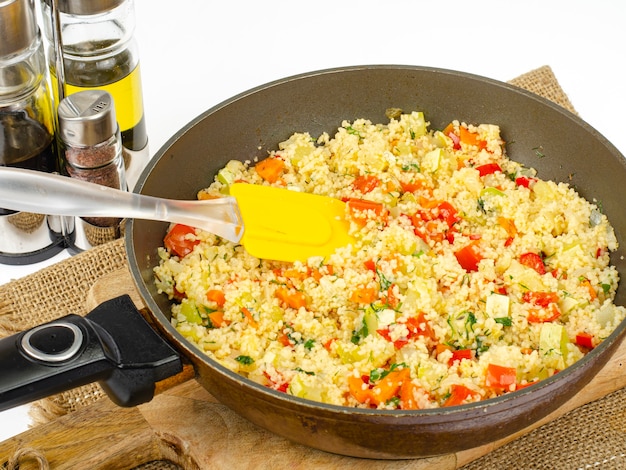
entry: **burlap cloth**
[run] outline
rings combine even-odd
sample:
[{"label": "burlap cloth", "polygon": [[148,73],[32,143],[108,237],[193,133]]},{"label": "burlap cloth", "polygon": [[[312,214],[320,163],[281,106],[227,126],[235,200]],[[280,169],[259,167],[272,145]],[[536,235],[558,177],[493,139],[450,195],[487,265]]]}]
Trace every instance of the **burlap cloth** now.
[{"label": "burlap cloth", "polygon": [[[550,423],[545,425],[465,466],[464,470],[517,468],[529,469],[626,468],[626,436],[624,421],[626,414],[626,388],[577,409]],[[86,297],[90,288],[101,276],[128,266],[123,240],[117,240],[100,246],[28,276],[0,286],[0,336],[5,336],[70,313],[86,314]],[[35,426],[93,403],[105,396],[99,386],[94,384],[60,394],[33,404],[31,412]],[[544,66],[513,79],[511,83],[549,99],[571,111],[575,111],[569,99],[559,85],[550,67]],[[142,466],[143,469],[166,469],[179,468],[170,462],[153,462]]]}]

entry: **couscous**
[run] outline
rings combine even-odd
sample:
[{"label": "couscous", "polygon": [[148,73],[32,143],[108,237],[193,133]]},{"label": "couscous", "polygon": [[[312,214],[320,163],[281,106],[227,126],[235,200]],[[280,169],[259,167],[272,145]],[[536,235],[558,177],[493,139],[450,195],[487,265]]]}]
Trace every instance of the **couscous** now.
[{"label": "couscous", "polygon": [[535,383],[574,363],[608,336],[625,317],[625,308],[613,304],[619,274],[609,261],[609,253],[617,248],[617,241],[609,222],[598,206],[583,199],[567,184],[540,180],[535,171],[507,158],[498,126],[490,124],[475,125],[454,121],[443,130],[431,130],[422,112],[402,113],[395,111],[385,125],[362,119],[343,123],[334,136],[296,132],[261,162],[229,162],[198,196],[203,199],[224,196],[233,182],[271,185],[344,199],[354,244],[336,250],[333,255],[288,263],[253,258],[244,248],[209,233],[177,224],[167,235],[155,275],[158,289],[173,299],[171,322],[185,337],[214,360],[260,384],[299,397],[342,406],[393,409],[419,409],[450,406],[491,398]]}]

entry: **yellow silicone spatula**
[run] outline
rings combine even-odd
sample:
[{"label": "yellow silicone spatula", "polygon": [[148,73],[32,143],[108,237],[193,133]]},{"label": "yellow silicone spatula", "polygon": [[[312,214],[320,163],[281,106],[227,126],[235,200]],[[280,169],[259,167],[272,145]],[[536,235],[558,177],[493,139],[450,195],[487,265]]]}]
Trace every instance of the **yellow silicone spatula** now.
[{"label": "yellow silicone spatula", "polygon": [[272,187],[241,183],[235,183],[230,186],[230,193],[237,201],[244,223],[244,232],[241,242],[250,254],[262,258],[286,261],[305,260],[312,256],[326,256],[332,254],[336,248],[348,245],[354,241],[348,233],[349,224],[345,219],[345,203],[337,199],[323,196]]},{"label": "yellow silicone spatula", "polygon": [[160,198],[123,191],[62,176],[14,168],[0,167],[0,207],[13,210],[64,216],[117,217],[165,221],[193,226],[210,232],[235,243],[240,242],[251,255],[261,258],[283,261],[305,260],[312,256],[327,256],[339,247],[348,245],[354,240],[348,233],[348,223],[345,219],[345,203],[336,199],[266,186],[238,183],[230,186],[231,196],[217,199],[201,201],[185,201]]}]

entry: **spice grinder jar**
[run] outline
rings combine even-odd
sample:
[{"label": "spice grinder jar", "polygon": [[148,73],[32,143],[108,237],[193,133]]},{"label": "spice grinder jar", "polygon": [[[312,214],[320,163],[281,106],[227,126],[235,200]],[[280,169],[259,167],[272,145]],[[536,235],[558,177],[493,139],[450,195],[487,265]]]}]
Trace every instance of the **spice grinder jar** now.
[{"label": "spice grinder jar", "polygon": [[[33,0],[0,0],[0,166],[15,167],[53,173],[58,170],[56,157],[53,149],[54,123],[51,94],[48,86],[45,56],[35,14]],[[30,264],[48,259],[64,249],[66,238],[72,236],[58,217],[3,209],[0,200],[0,263],[18,265]]]},{"label": "spice grinder jar", "polygon": [[[69,177],[126,191],[127,187],[119,126],[117,121],[113,97],[108,92],[101,90],[86,90],[70,95],[62,100],[58,108],[58,131],[61,142],[61,154],[64,172]],[[80,251],[119,237],[123,228],[121,219],[108,217],[84,217],[76,219],[76,235],[74,245],[70,247],[70,251]]]}]

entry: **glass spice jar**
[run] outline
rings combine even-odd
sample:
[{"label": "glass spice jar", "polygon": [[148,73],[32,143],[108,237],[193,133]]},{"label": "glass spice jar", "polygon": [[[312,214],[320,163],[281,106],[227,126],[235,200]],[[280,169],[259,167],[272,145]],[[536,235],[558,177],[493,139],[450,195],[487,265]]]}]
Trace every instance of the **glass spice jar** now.
[{"label": "glass spice jar", "polygon": [[[63,98],[58,108],[59,135],[61,142],[61,154],[66,175],[70,177],[121,190],[127,190],[120,132],[117,122],[113,98],[108,92],[101,90],[85,90]],[[122,219],[109,217],[82,217],[82,226],[88,245],[81,244],[80,233],[76,237],[77,251],[117,238],[121,235],[121,225]]]}]

